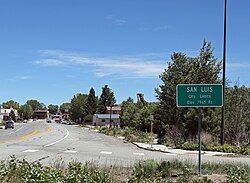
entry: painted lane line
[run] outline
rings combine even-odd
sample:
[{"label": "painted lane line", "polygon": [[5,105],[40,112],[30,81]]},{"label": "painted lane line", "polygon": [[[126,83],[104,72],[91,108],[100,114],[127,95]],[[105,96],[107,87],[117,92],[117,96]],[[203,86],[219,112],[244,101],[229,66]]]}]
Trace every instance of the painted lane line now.
[{"label": "painted lane line", "polygon": [[138,156],[144,156],[146,154],[142,153],[133,153],[133,155]]},{"label": "painted lane line", "polygon": [[111,155],[113,153],[111,152],[101,151],[100,154],[106,154]]},{"label": "painted lane line", "polygon": [[76,153],[78,151],[71,150],[68,150],[64,151],[64,153]]},{"label": "painted lane line", "polygon": [[34,153],[32,152],[38,152],[40,150],[26,150],[22,152]]},{"label": "painted lane line", "polygon": [[51,143],[43,146],[44,147],[48,147],[56,144],[62,141],[68,137],[69,136],[69,132],[66,128],[66,135],[61,139],[57,141]]}]

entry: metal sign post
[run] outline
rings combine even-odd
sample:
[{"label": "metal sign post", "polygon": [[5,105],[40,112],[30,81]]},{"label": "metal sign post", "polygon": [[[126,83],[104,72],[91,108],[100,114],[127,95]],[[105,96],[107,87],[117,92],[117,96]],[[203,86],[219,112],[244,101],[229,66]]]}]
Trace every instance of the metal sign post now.
[{"label": "metal sign post", "polygon": [[201,174],[201,141],[202,125],[202,118],[201,109],[199,106],[198,111],[198,138],[199,150],[198,165],[198,172],[200,176]]},{"label": "metal sign post", "polygon": [[176,87],[176,101],[177,107],[197,107],[198,109],[198,144],[199,148],[198,163],[198,174],[201,175],[201,144],[202,138],[201,140],[202,126],[202,115],[201,108],[204,107],[221,107],[223,104],[223,94],[222,85],[220,84],[178,84]]}]

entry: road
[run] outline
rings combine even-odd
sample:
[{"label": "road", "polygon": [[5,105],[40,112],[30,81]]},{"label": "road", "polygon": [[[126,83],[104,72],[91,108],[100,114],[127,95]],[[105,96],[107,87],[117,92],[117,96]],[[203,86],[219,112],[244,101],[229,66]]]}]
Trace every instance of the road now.
[{"label": "road", "polygon": [[[66,164],[74,160],[84,162],[92,162],[104,166],[108,166],[112,165],[117,166],[129,166],[133,165],[135,161],[147,159],[162,160],[171,160],[178,159],[182,161],[187,160],[197,164],[197,155],[189,154],[178,155],[174,154],[143,150],[130,143],[127,143],[117,138],[108,136],[86,129],[71,125],[65,125],[54,123],[47,123],[43,120],[38,120],[40,121],[31,122],[24,124],[15,125],[15,129],[0,129],[0,160],[4,160],[8,159],[10,155],[14,155],[19,159],[24,159],[31,161],[39,161],[45,165],[53,165],[58,162]],[[250,165],[250,158],[246,157],[241,158],[219,157],[215,156],[211,157],[202,156],[202,162],[212,161],[217,162],[230,162],[228,163],[238,162],[245,163]]]}]

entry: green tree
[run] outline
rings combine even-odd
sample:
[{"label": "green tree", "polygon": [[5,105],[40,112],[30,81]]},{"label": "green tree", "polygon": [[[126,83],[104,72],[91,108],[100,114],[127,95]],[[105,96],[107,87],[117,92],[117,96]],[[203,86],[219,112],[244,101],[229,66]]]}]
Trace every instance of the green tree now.
[{"label": "green tree", "polygon": [[242,143],[248,143],[250,138],[250,89],[244,86],[238,87],[240,86],[233,86],[235,87],[230,87],[226,88],[225,97],[225,129],[225,138],[226,142],[235,145],[239,145]]},{"label": "green tree", "polygon": [[89,92],[89,93],[86,104],[86,112],[87,116],[89,114],[93,115],[94,114],[98,111],[98,98],[99,97],[95,96],[95,91],[92,87]]},{"label": "green tree", "polygon": [[26,104],[31,106],[33,111],[36,110],[41,110],[45,109],[46,106],[42,103],[41,103],[36,100],[35,100],[31,99],[33,100],[28,100],[26,103]]},{"label": "green tree", "polygon": [[2,107],[8,109],[13,108],[14,109],[18,109],[19,107],[19,103],[15,101],[11,100],[8,101],[3,103],[2,102]]},{"label": "green tree", "polygon": [[12,109],[9,115],[9,118],[14,121],[16,122],[16,116],[14,111]]},{"label": "green tree", "polygon": [[[186,136],[191,135],[193,136],[197,134],[197,110],[190,108],[176,108],[176,88],[177,84],[193,84],[191,83],[200,84],[204,83],[208,84],[221,82],[219,81],[218,76],[221,70],[221,62],[218,62],[214,56],[213,51],[211,44],[204,41],[202,48],[200,50],[199,56],[193,58],[189,57],[182,53],[174,53],[171,57],[172,61],[165,70],[160,76],[160,78],[163,82],[163,85],[160,85],[158,89],[156,89],[157,98],[160,102],[157,110],[155,114],[155,118],[157,122],[162,134],[164,135],[169,126],[176,126],[179,128],[185,130]],[[203,114],[204,114],[203,127],[204,131],[211,131],[211,128],[219,124],[218,118],[213,114],[217,109],[204,109]]]},{"label": "green tree", "polygon": [[69,112],[70,107],[70,103],[64,103],[60,105],[60,112],[62,113]]},{"label": "green tree", "polygon": [[86,109],[85,107],[86,112],[86,116],[84,120],[86,122],[92,122],[93,115],[98,111],[98,98],[99,97],[95,96],[95,91],[92,87],[89,92],[89,93],[86,104]]},{"label": "green tree", "polygon": [[105,85],[102,89],[102,93],[99,100],[100,106],[99,111],[101,114],[105,114],[106,112],[106,107],[109,106],[113,106],[116,102],[116,100],[114,94],[108,86],[109,85]]},{"label": "green tree", "polygon": [[88,95],[84,94],[78,94],[74,96],[72,100],[71,98],[70,111],[69,109],[70,118],[75,121],[79,121],[79,123],[83,121],[86,116],[86,111],[85,109]]},{"label": "green tree", "polygon": [[122,110],[121,113],[121,127],[128,126],[132,127],[136,127],[135,122],[136,124],[136,120],[135,115],[137,111],[137,107],[132,98],[130,97],[125,101],[123,101],[121,106]]},{"label": "green tree", "polygon": [[25,104],[21,106],[18,111],[19,115],[24,119],[28,119],[32,118],[33,114],[33,110],[31,106],[27,104]]},{"label": "green tree", "polygon": [[52,114],[57,114],[59,106],[57,105],[50,104],[48,107],[49,113]]},{"label": "green tree", "polygon": [[145,131],[145,130],[150,131],[151,127],[151,122],[150,115],[154,115],[155,108],[157,107],[156,104],[152,103],[148,103],[148,105],[147,106],[143,105],[139,100],[137,103],[134,103],[133,99],[129,97],[127,100],[122,103],[121,125],[122,127],[126,126],[133,127],[133,128],[138,130]]}]

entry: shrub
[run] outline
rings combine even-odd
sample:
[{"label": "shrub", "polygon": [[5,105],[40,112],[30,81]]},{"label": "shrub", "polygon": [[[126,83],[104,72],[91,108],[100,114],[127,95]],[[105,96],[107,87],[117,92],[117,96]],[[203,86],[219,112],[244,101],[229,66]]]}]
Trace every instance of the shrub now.
[{"label": "shrub", "polygon": [[245,183],[250,181],[250,178],[248,173],[247,172],[244,168],[236,167],[230,167],[227,172],[227,183]]}]

